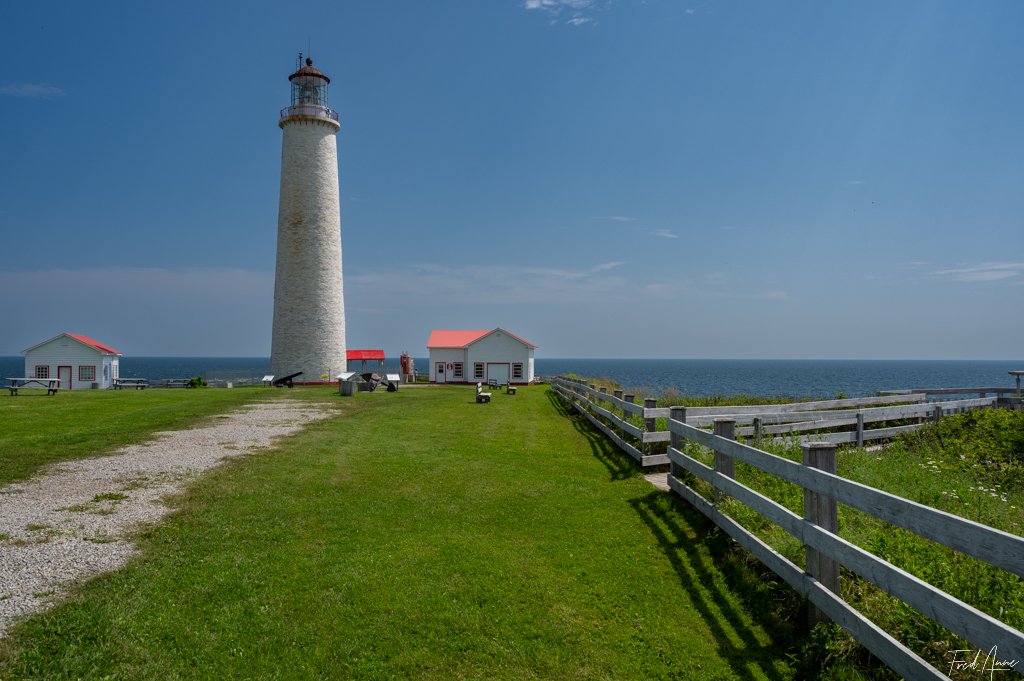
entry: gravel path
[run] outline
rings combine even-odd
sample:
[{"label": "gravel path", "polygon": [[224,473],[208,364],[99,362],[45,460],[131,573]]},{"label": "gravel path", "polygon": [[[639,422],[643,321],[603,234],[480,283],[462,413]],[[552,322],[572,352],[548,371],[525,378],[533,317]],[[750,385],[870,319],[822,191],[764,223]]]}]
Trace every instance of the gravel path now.
[{"label": "gravel path", "polygon": [[312,421],[331,416],[327,410],[305,403],[289,400],[256,404],[213,419],[213,424],[189,430],[156,433],[154,441],[127,447],[110,456],[56,464],[38,478],[0,488],[0,638],[16,618],[42,610],[55,602],[72,582],[122,567],[136,552],[130,536],[140,523],[156,522],[171,509],[162,501],[168,495],[181,491],[190,478],[228,458],[269,447],[275,439],[295,433]]}]

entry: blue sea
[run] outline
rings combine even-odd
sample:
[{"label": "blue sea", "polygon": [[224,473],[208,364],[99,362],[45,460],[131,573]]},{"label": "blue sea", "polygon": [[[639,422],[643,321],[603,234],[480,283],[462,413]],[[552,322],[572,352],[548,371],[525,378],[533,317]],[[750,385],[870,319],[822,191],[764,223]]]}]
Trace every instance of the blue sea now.
[{"label": "blue sea", "polygon": [[[738,393],[806,397],[832,397],[841,392],[851,397],[872,395],[878,390],[918,388],[938,388],[1011,387],[1015,384],[1008,370],[1024,370],[1024,360],[703,360],[681,359],[603,359],[537,358],[535,366],[536,376],[575,374],[582,377],[603,377],[613,379],[626,388],[666,389],[694,396]],[[135,377],[153,380],[202,376],[209,381],[258,381],[269,369],[269,358],[195,357],[127,357],[121,357],[120,372],[122,377]],[[0,377],[21,376],[24,372],[23,357],[0,357]],[[396,358],[385,363],[385,371],[398,373],[398,358]],[[425,358],[416,358],[416,368],[424,372],[429,365]],[[359,363],[353,363],[352,370],[359,370]],[[366,370],[377,370],[369,362]]]}]

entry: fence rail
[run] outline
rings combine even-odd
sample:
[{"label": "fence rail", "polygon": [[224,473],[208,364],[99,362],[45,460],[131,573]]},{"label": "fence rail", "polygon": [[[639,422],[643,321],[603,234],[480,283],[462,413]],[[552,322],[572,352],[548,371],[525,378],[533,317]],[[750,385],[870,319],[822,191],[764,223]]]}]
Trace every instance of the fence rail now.
[{"label": "fence rail", "polygon": [[[928,402],[924,392],[911,393],[892,391],[893,395],[786,404],[713,407],[686,407],[684,421],[691,425],[708,427],[719,418],[730,418],[743,425],[735,434],[756,439],[771,436],[777,441],[856,443],[861,447],[867,441],[892,438],[900,433],[910,431],[942,416],[979,408],[995,407],[1000,397],[986,397]],[[668,442],[670,432],[641,428],[634,420],[650,421],[669,418],[669,408],[637,404],[632,395],[612,394],[580,381],[558,377],[551,380],[555,390],[572,401],[576,408],[600,428],[610,428],[621,438],[627,435],[644,443]],[[628,453],[639,461],[645,456],[650,458],[644,465],[665,464],[663,457],[643,452],[631,444]],[[916,423],[870,429],[868,424],[915,419]],[[977,389],[950,389],[962,393],[995,392],[992,388]],[[853,428],[836,432],[798,435],[803,432]]]},{"label": "fence rail", "polygon": [[[758,412],[746,407],[728,414],[703,411],[709,408],[654,408],[650,400],[641,408],[628,396],[611,395],[576,381],[559,378],[552,381],[553,389],[640,463],[659,458],[626,441],[627,434],[644,444],[656,418],[667,418],[669,488],[699,510],[816,607],[819,613],[838,623],[888,666],[905,677],[946,679],[945,675],[871,621],[839,596],[839,568],[843,566],[984,651],[997,647],[1000,659],[1024,660],[1024,633],[838,536],[837,506],[838,502],[1024,578],[1024,538],[953,515],[835,475],[835,444],[821,441],[803,445],[804,463],[798,463],[734,440],[739,417],[753,419]],[[799,540],[806,548],[806,569],[802,569],[719,509],[723,497],[735,499]],[[805,491],[803,517],[735,479],[736,460],[799,486]],[[867,419],[894,420],[921,416],[933,418],[943,413],[995,405],[995,397],[942,402],[862,408],[854,418],[862,428]],[[778,424],[789,427],[822,422],[807,418],[827,414],[828,403],[816,403],[803,411],[786,404],[787,410],[771,408]],[[684,453],[687,440],[714,451],[714,467]],[[713,499],[707,499],[686,483],[688,473],[712,485]],[[844,408],[880,404],[881,398],[861,398],[875,401],[845,400]],[[645,419],[644,430],[624,418],[627,414]],[[715,433],[699,427],[714,417]],[[622,417],[599,403],[621,407]],[[785,422],[785,414],[805,420]],[[899,432],[905,426],[880,430]],[[840,418],[850,421],[849,411]]]}]

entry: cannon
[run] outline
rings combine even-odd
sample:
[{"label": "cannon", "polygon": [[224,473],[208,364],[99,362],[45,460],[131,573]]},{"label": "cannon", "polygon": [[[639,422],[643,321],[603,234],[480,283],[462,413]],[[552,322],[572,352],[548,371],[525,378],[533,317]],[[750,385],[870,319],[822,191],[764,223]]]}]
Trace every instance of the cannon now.
[{"label": "cannon", "polygon": [[276,387],[280,387],[287,386],[288,388],[292,388],[294,384],[293,379],[302,374],[304,372],[300,371],[277,379],[274,379],[273,384]]}]

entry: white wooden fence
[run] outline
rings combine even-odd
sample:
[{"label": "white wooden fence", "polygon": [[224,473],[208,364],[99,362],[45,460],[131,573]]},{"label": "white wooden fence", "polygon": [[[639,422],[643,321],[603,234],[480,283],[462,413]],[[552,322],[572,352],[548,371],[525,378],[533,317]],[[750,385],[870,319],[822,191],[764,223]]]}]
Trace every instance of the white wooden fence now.
[{"label": "white wooden fence", "polygon": [[[997,650],[999,660],[1018,660],[1017,671],[1024,666],[1024,633],[837,536],[837,503],[841,503],[1024,578],[1024,538],[995,529],[837,476],[835,472],[835,441],[804,444],[801,464],[735,441],[736,423],[751,423],[760,416],[761,428],[821,422],[824,407],[838,407],[835,402],[782,405],[767,414],[761,407],[669,408],[640,407],[625,396],[612,395],[568,379],[553,379],[553,389],[644,466],[668,460],[670,489],[693,505],[815,606],[818,612],[839,624],[893,670],[910,679],[944,679],[948,678],[841,598],[838,573],[841,565],[895,597],[983,651]],[[805,544],[807,570],[801,569],[718,508],[722,496],[728,494]],[[804,488],[804,513],[803,517],[735,480],[736,460]],[[924,417],[955,410],[980,407],[987,398],[940,403],[920,403],[926,397],[898,396],[912,405],[860,408],[862,421],[913,418],[919,406]],[[666,417],[669,446],[666,456],[644,454],[644,443],[663,441],[662,433],[654,431],[653,420]],[[713,468],[685,454],[682,446],[687,439],[710,449],[715,453]],[[686,484],[686,472],[714,486],[714,499],[707,499]],[[603,404],[645,419],[645,429],[637,427]],[[858,408],[892,398],[881,397],[842,401]],[[639,445],[627,442],[624,434],[636,439]],[[699,427],[714,424],[715,433]]]},{"label": "white wooden fence", "polygon": [[[891,438],[900,433],[920,428],[925,422],[968,410],[996,406],[997,396],[928,402],[928,394],[949,392],[947,391],[892,391],[884,396],[769,405],[706,407],[687,407],[682,419],[690,425],[707,427],[717,418],[733,418],[740,426],[735,435],[757,439],[768,436],[780,441],[855,443],[862,447],[866,441]],[[636,404],[633,396],[616,391],[612,394],[582,381],[560,378],[552,378],[552,385],[595,425],[616,441],[619,446],[645,466],[668,464],[666,456],[647,453],[644,448],[628,442],[624,436],[635,438],[643,444],[669,441],[669,432],[639,427],[633,420],[643,420],[646,426],[669,416],[669,407],[656,408],[653,400],[645,400],[644,405]],[[868,429],[869,424],[907,420],[916,421],[905,425]],[[1000,393],[996,388],[956,390],[961,393]],[[829,433],[798,434],[844,427],[853,429]]]}]

